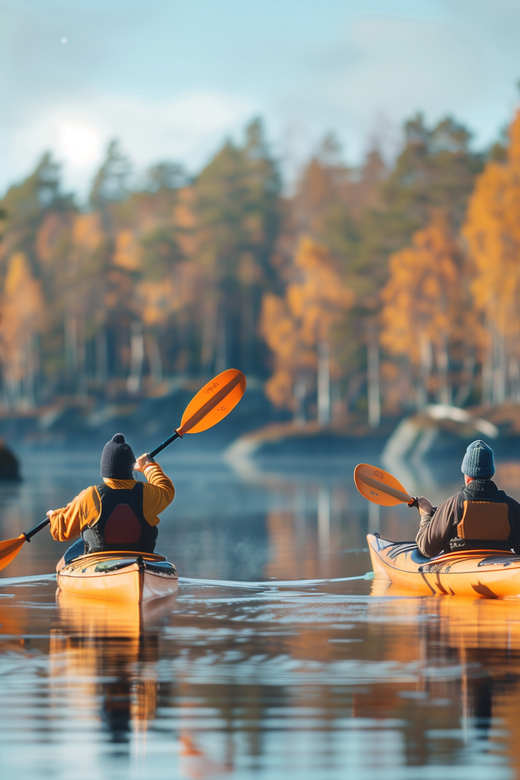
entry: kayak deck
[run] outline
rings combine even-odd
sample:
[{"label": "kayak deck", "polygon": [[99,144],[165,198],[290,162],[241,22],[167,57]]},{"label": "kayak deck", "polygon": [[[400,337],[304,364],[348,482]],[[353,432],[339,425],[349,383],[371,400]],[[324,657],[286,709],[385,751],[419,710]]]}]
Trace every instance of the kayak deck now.
[{"label": "kayak deck", "polygon": [[130,553],[126,551],[116,551],[89,554],[80,556],[67,563],[61,560],[57,568],[57,586],[63,592],[75,595],[106,600],[131,603],[138,603],[172,594],[177,589],[178,577],[175,566],[160,555],[149,553]]},{"label": "kayak deck", "polygon": [[433,558],[424,558],[413,541],[400,543],[383,539],[378,535],[369,534],[367,538],[373,569],[376,576],[384,578],[410,594],[437,595],[452,595],[476,598],[520,598],[520,556],[509,551],[487,550],[456,551],[442,554]]}]

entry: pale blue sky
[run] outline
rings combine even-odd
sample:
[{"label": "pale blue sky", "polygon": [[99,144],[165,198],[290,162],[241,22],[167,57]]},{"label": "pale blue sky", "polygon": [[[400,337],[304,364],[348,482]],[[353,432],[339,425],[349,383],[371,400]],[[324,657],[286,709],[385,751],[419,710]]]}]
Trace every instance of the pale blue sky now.
[{"label": "pale blue sky", "polygon": [[290,172],[309,154],[326,132],[333,130],[343,144],[346,162],[356,164],[375,135],[389,154],[398,145],[401,123],[421,109],[432,122],[450,113],[473,130],[477,147],[492,142],[517,108],[520,73],[520,0],[262,0],[256,4],[242,0],[15,0],[0,0],[0,193],[31,170],[41,153],[49,147],[63,163],[67,184],[84,191],[109,139],[117,136],[139,169],[160,159],[179,160],[195,173],[228,135],[237,137],[250,117],[262,115],[273,148]]}]

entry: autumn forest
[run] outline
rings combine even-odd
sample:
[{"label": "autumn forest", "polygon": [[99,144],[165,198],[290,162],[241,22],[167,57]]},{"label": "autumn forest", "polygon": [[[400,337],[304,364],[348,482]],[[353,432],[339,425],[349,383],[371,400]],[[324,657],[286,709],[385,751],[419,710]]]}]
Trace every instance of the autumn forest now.
[{"label": "autumn forest", "polygon": [[450,117],[430,126],[420,114],[406,123],[397,157],[389,164],[375,141],[359,168],[346,166],[336,139],[328,135],[289,188],[281,179],[280,165],[269,149],[261,120],[251,121],[238,142],[226,141],[200,173],[189,173],[177,162],[157,162],[137,184],[123,142],[111,141],[84,204],[63,189],[58,162],[47,152],[27,179],[10,187],[0,202],[0,401],[5,411],[41,407],[61,399],[122,399],[161,393],[181,378],[206,378],[232,365],[262,385],[272,405],[300,421],[315,420],[326,426],[358,413],[376,428],[383,416],[413,411],[433,402],[462,406],[520,400],[520,112],[501,139],[486,151],[473,149],[470,131]]}]

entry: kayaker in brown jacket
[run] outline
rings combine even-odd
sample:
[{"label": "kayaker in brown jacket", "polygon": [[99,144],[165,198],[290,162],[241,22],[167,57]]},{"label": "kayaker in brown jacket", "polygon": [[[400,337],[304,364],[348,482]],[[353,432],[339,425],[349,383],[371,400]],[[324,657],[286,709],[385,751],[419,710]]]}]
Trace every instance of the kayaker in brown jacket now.
[{"label": "kayaker in brown jacket", "polygon": [[520,503],[498,488],[492,480],[495,470],[493,450],[484,442],[477,439],[468,446],[461,467],[464,478],[464,486],[459,492],[442,503],[436,510],[427,498],[421,496],[417,501],[421,517],[419,530],[415,540],[422,555],[429,557],[454,550],[481,549],[513,550],[520,555]]},{"label": "kayaker in brown jacket", "polygon": [[[100,471],[103,481],[100,485],[88,487],[79,494],[65,507],[47,512],[50,522],[50,531],[56,541],[65,541],[81,535],[85,553],[111,550],[153,552],[157,535],[158,516],[171,502],[176,494],[171,480],[147,453],[136,459],[131,447],[126,443],[123,434],[117,433],[104,447],[100,464]],[[81,540],[70,549],[75,555],[66,554],[67,559],[83,553]],[[147,482],[134,480],[133,471],[143,472]]]}]

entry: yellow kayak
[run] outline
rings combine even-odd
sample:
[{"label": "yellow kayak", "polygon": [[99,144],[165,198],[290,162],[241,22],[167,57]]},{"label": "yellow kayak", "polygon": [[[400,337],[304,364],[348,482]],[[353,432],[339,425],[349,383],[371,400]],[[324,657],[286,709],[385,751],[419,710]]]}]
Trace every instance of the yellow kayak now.
[{"label": "yellow kayak", "polygon": [[433,558],[425,558],[419,552],[415,542],[394,542],[383,539],[377,534],[369,534],[367,537],[373,570],[377,578],[386,579],[402,591],[414,595],[449,595],[479,598],[520,598],[520,556],[507,551],[487,550],[457,551],[442,554]]},{"label": "yellow kayak", "polygon": [[151,599],[167,596],[175,592],[178,582],[178,575],[174,565],[158,554],[120,552],[116,551],[95,553],[80,556],[67,563],[62,559],[57,566],[57,582],[59,590],[73,595],[113,601],[140,604]]}]

